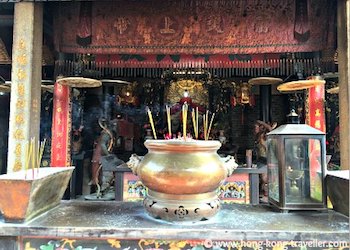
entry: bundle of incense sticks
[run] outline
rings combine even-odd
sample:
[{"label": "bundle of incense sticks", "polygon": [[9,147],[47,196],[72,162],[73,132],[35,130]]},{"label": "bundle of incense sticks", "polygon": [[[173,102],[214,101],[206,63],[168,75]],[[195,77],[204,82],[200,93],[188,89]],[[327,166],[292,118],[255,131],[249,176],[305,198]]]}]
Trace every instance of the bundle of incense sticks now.
[{"label": "bundle of incense sticks", "polygon": [[[204,115],[203,113],[203,121],[204,139],[208,141],[210,134],[213,122],[215,115],[215,113],[212,114],[209,124],[209,112],[208,109]],[[198,107],[196,107],[196,110],[192,109],[192,121],[194,130],[195,138],[198,139],[199,135],[199,114]],[[185,103],[182,107],[182,111],[183,133],[183,137],[185,141],[187,138],[187,121],[188,109],[188,105],[189,104]],[[170,107],[166,105],[167,122],[168,128],[169,138],[171,139],[172,138],[171,117]],[[153,134],[155,139],[157,139],[157,137],[154,125],[152,114],[149,108],[147,108],[147,111]]]},{"label": "bundle of incense sticks", "polygon": [[148,118],[149,116],[149,122],[150,122],[154,137],[154,139],[157,139],[157,137],[154,125],[152,114],[149,108],[147,108]]},{"label": "bundle of incense sticks", "polygon": [[170,106],[169,108],[166,104],[167,121],[168,127],[168,131],[169,137],[171,140],[172,136],[171,123],[171,119]]},{"label": "bundle of incense sticks", "polygon": [[24,161],[25,167],[24,165],[25,171],[25,180],[27,177],[27,170],[30,164],[32,171],[32,177],[34,180],[34,173],[35,175],[34,169],[37,168],[37,173],[39,173],[39,170],[44,150],[46,141],[46,139],[44,139],[44,141],[40,143],[40,147],[39,144],[39,140],[36,144],[35,138],[31,138],[30,143],[28,141],[25,145],[25,163]]},{"label": "bundle of incense sticks", "polygon": [[187,118],[188,106],[186,102],[182,107],[183,128],[183,135],[185,141],[187,137]]}]

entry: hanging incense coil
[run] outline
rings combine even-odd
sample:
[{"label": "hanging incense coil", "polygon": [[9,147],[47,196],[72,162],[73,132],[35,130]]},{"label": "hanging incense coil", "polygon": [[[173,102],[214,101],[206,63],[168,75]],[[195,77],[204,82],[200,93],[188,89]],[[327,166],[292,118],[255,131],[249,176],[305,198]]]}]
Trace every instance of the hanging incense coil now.
[{"label": "hanging incense coil", "polygon": [[334,87],[327,90],[327,93],[330,94],[339,94],[339,86],[335,87]]},{"label": "hanging incense coil", "polygon": [[81,88],[93,88],[102,86],[102,82],[99,80],[89,78],[79,77],[65,77],[63,78],[59,78],[57,79],[57,83],[68,86],[72,87]]},{"label": "hanging incense coil", "polygon": [[270,85],[279,84],[283,82],[284,81],[280,78],[270,77],[256,77],[258,78],[253,78],[248,81],[249,84],[254,85]]},{"label": "hanging incense coil", "polygon": [[317,79],[313,79],[294,81],[281,84],[277,87],[277,90],[281,92],[286,92],[302,90],[311,88],[319,85],[323,85],[325,84],[325,80],[319,79],[315,78]]}]

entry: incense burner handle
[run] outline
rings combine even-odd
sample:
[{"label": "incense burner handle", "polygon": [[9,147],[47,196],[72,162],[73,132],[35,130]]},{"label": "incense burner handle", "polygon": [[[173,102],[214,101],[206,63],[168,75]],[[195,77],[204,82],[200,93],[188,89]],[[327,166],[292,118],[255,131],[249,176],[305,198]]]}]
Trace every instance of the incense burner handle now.
[{"label": "incense burner handle", "polygon": [[238,166],[238,164],[236,162],[234,157],[230,155],[229,155],[225,157],[220,157],[220,158],[224,165],[226,172],[227,177],[229,177]]},{"label": "incense burner handle", "polygon": [[136,154],[132,154],[130,157],[128,162],[126,163],[129,168],[131,169],[133,174],[136,175],[137,175],[139,165],[143,158],[143,156],[139,156]]}]

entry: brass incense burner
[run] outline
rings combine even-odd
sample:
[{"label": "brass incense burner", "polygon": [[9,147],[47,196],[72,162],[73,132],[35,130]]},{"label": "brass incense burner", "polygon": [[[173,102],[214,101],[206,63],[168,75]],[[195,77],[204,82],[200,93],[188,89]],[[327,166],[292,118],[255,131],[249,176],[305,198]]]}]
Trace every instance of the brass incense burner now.
[{"label": "brass incense burner", "polygon": [[220,141],[178,140],[148,140],[144,143],[149,152],[143,157],[133,155],[128,162],[128,166],[132,169],[134,174],[138,175],[142,182],[148,189],[148,193],[143,203],[146,210],[153,218],[169,221],[204,221],[215,215],[220,210],[220,201],[217,195],[217,189],[222,183],[226,177],[231,175],[237,165],[234,158],[230,156],[223,158],[218,155],[217,151],[221,146]]}]

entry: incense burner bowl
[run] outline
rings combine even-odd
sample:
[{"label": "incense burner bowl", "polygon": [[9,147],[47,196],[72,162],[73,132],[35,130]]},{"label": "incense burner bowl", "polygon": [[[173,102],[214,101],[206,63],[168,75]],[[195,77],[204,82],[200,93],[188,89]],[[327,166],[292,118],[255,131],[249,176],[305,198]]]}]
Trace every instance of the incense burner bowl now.
[{"label": "incense burner bowl", "polygon": [[0,211],[4,218],[5,222],[22,222],[27,221],[43,213],[59,204],[68,185],[68,183],[73,173],[74,167],[47,167],[43,168],[26,170],[0,175]]},{"label": "incense burner bowl", "polygon": [[224,158],[218,156],[217,151],[221,146],[220,141],[204,141],[192,140],[188,141],[172,140],[148,140],[144,143],[149,152],[143,157],[132,155],[127,164],[140,179],[147,188],[148,192],[144,200],[143,204],[148,214],[157,219],[168,221],[204,221],[214,216],[220,210],[220,201],[217,195],[217,189],[222,184],[226,177],[231,175],[237,165],[232,155]]}]

